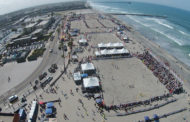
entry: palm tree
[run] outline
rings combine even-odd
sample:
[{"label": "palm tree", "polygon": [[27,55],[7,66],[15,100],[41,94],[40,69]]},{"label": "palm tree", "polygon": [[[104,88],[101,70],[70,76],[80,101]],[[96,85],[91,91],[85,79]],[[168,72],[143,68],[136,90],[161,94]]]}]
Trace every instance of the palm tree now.
[{"label": "palm tree", "polygon": [[70,38],[69,42],[68,43],[69,48],[70,48],[69,55],[69,59],[70,61],[70,57],[72,50],[73,42],[73,38]]}]

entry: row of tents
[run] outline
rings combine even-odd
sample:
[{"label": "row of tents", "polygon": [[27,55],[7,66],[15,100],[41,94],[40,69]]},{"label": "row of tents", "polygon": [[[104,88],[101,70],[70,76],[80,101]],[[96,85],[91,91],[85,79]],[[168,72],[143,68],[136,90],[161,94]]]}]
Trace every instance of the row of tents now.
[{"label": "row of tents", "polygon": [[83,63],[85,64],[81,64],[81,72],[79,71],[80,72],[75,72],[73,75],[74,80],[77,85],[83,84],[82,85],[83,91],[89,92],[92,91],[100,90],[100,82],[98,78],[94,76],[91,75],[94,74],[95,74],[96,70],[93,64],[91,63]]},{"label": "row of tents", "polygon": [[106,49],[94,52],[96,53],[94,54],[98,57],[99,56],[107,56],[120,55],[129,55],[130,54],[128,50],[124,48],[120,49],[112,49],[110,50]]},{"label": "row of tents", "polygon": [[98,44],[98,48],[102,49],[113,48],[120,49],[118,48],[123,48],[124,47],[123,43],[122,43],[116,42],[118,43],[100,43]]}]

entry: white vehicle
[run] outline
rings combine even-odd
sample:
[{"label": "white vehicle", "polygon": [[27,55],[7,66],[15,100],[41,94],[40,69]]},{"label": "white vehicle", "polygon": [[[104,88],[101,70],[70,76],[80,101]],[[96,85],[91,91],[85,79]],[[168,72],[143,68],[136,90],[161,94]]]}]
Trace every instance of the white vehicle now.
[{"label": "white vehicle", "polygon": [[53,51],[53,49],[50,49],[49,52],[52,53]]},{"label": "white vehicle", "polygon": [[18,100],[18,96],[16,95],[14,95],[8,98],[8,99],[10,103],[14,102],[14,101]]}]

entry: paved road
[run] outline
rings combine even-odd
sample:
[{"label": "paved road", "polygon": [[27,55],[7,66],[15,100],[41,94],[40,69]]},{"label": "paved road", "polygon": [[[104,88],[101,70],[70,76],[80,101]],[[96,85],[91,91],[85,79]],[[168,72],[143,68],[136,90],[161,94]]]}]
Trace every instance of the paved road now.
[{"label": "paved road", "polygon": [[[0,97],[0,103],[1,103],[6,100],[12,95],[17,94],[25,89],[27,89],[30,84],[30,82],[34,82],[38,77],[41,74],[50,67],[51,64],[56,63],[61,56],[60,55],[60,51],[58,49],[58,43],[57,45],[58,39],[58,35],[56,31],[55,37],[53,41],[49,41],[48,43],[50,44],[46,47],[46,51],[44,52],[43,59],[40,64],[39,67],[36,68],[32,74],[21,83],[19,84],[10,91],[5,94],[1,96]],[[48,51],[51,49],[53,49],[53,52],[51,53]]]}]

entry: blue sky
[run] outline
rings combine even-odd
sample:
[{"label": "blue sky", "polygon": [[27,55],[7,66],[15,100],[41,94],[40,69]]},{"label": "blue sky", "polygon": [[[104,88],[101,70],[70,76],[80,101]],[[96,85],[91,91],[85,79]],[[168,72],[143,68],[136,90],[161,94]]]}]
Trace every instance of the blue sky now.
[{"label": "blue sky", "polygon": [[[73,1],[71,0],[0,0],[0,15],[3,14],[17,10],[29,7],[43,4],[59,2],[69,1]],[[175,7],[188,10],[190,11],[190,0],[126,0],[127,1],[133,1],[146,2],[159,4]],[[95,0],[90,0],[93,1],[97,1]],[[123,0],[121,0],[123,1],[125,1]]]}]

